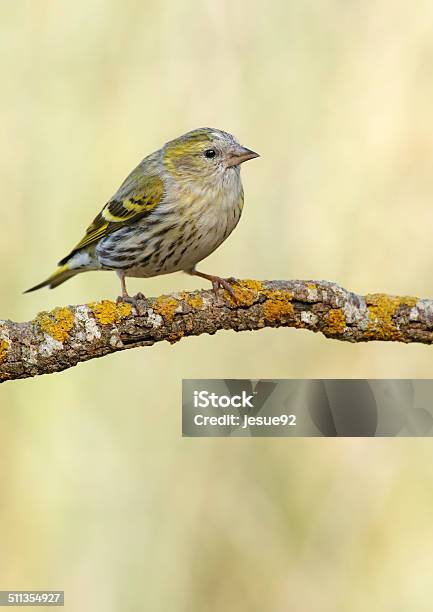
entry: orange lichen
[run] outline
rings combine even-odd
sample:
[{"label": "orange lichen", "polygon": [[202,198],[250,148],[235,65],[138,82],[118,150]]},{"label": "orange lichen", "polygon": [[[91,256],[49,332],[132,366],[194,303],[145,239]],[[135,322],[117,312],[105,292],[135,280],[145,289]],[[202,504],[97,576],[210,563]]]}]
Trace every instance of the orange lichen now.
[{"label": "orange lichen", "polygon": [[103,325],[117,324],[123,319],[129,316],[132,311],[131,305],[127,303],[117,303],[107,300],[102,300],[104,301],[87,304],[99,323]]},{"label": "orange lichen", "polygon": [[2,339],[0,339],[0,364],[5,362],[7,358],[7,353],[9,349],[9,344],[6,340]]},{"label": "orange lichen", "polygon": [[74,314],[67,307],[59,307],[49,312],[42,312],[37,315],[36,321],[43,332],[47,333],[50,336],[57,341],[63,343],[69,338],[69,333],[74,324]]},{"label": "orange lichen", "polygon": [[194,309],[198,309],[202,308],[203,304],[203,300],[200,294],[195,293],[191,294],[187,292],[181,292],[181,297],[190,307]]},{"label": "orange lichen", "polygon": [[241,280],[232,284],[235,297],[233,297],[226,289],[224,298],[229,299],[237,305],[250,306],[257,300],[257,295],[263,288],[261,281],[249,280]]},{"label": "orange lichen", "polygon": [[416,305],[418,298],[407,296],[389,296],[385,294],[367,294],[365,298],[369,314],[369,325],[365,336],[380,340],[402,340],[402,334],[398,328],[393,318],[397,312],[399,308],[406,306],[410,308]]},{"label": "orange lichen", "polygon": [[264,315],[266,320],[271,323],[278,323],[288,318],[294,318],[295,312],[293,305],[291,302],[291,296],[288,292],[272,291],[266,291],[267,299],[263,308]]},{"label": "orange lichen", "polygon": [[252,291],[259,292],[263,289],[263,285],[261,281],[260,281],[248,279],[244,280],[241,280],[237,282],[238,286],[248,289]]},{"label": "orange lichen", "polygon": [[178,306],[178,302],[175,298],[168,296],[162,296],[157,298],[152,307],[155,313],[163,317],[166,321],[170,322],[174,319],[174,314]]},{"label": "orange lichen", "polygon": [[168,342],[170,342],[170,344],[173,344],[181,340],[181,339],[184,335],[184,332],[182,331],[176,331],[172,333],[167,337]]},{"label": "orange lichen", "polygon": [[294,297],[293,293],[287,290],[277,290],[263,289],[260,293],[268,299],[278,300],[292,301]]},{"label": "orange lichen", "polygon": [[341,308],[331,309],[328,314],[326,320],[326,325],[323,331],[328,335],[339,335],[345,330],[346,326],[346,319],[344,314]]}]

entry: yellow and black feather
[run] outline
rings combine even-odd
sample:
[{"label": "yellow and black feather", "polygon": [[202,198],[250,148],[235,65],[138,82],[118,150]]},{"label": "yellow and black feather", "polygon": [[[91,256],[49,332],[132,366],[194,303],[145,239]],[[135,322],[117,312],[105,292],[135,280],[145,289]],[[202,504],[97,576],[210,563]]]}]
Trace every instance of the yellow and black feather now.
[{"label": "yellow and black feather", "polygon": [[143,218],[161,202],[164,190],[164,186],[160,177],[154,175],[152,176],[143,176],[139,189],[136,188],[132,193],[130,192],[124,197],[120,196],[122,189],[119,190],[119,196],[109,201],[89,226],[86,231],[85,235],[69,254],[60,261],[58,265],[63,265],[77,252],[96,243],[104,237],[126,225],[129,225]]}]

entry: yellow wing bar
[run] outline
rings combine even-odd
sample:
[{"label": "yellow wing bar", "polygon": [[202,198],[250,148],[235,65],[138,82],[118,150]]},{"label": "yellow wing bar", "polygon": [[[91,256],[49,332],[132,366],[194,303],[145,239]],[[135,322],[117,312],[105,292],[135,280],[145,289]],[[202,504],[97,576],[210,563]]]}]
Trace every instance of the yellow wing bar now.
[{"label": "yellow wing bar", "polygon": [[123,198],[116,197],[105,205],[103,209],[97,216],[87,229],[85,235],[68,256],[61,260],[58,265],[63,265],[76,252],[97,242],[104,237],[126,225],[133,223],[143,217],[156,207],[161,201],[163,194],[164,188],[162,180],[157,176],[151,176],[149,177],[144,177],[139,189],[136,189]]}]

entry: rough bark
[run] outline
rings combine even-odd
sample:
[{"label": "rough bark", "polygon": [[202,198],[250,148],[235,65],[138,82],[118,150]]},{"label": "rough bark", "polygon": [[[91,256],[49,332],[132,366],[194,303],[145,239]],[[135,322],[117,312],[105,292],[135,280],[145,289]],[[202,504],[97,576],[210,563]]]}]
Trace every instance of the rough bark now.
[{"label": "rough bark", "polygon": [[331,282],[323,281],[264,281],[244,280],[235,285],[236,301],[225,291],[216,297],[212,291],[186,292],[139,301],[137,307],[106,301],[77,306],[59,307],[52,311],[39,313],[33,321],[22,323],[0,320],[0,382],[61,371],[84,361],[133,347],[148,346],[163,340],[173,343],[184,337],[206,333],[211,334],[223,329],[236,331],[257,330],[266,327],[294,327],[322,333],[327,337],[351,342],[386,341],[414,342],[433,344],[433,300],[375,294],[363,296],[352,293]]}]

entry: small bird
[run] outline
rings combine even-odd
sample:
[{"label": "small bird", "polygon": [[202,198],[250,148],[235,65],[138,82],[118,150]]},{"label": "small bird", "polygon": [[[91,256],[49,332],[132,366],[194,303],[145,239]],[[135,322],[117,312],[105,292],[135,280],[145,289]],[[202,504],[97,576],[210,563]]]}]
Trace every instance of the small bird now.
[{"label": "small bird", "polygon": [[160,149],[146,157],[131,173],[87,229],[84,237],[67,256],[60,261],[57,269],[49,278],[25,292],[31,292],[46,286],[54,288],[79,273],[96,270],[111,270],[117,273],[121,283],[121,295],[117,300],[136,304],[136,299],[144,299],[143,293],[130,298],[126,286],[126,277],[150,277],[181,271],[210,280],[216,295],[219,287],[225,288],[233,295],[232,280],[197,271],[195,265],[212,253],[231,233],[240,219],[244,202],[244,195],[240,175],[240,166],[243,162],[258,157],[257,153],[240,145],[232,135],[218,129],[201,128],[189,132],[167,143]]}]

